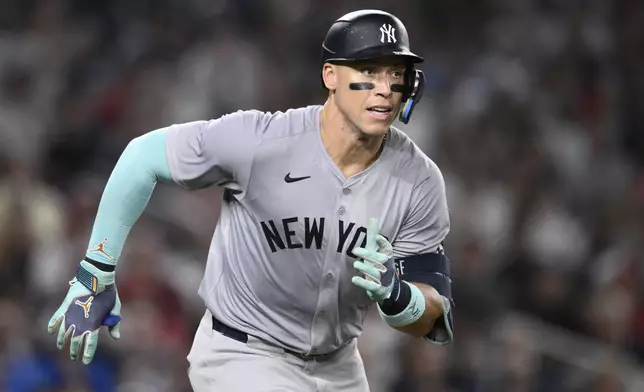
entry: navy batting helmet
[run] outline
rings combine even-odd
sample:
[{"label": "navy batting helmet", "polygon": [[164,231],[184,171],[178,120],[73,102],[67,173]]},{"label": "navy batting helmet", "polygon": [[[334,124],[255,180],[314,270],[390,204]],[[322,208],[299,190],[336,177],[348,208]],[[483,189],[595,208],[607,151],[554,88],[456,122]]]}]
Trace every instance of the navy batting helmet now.
[{"label": "navy batting helmet", "polygon": [[415,68],[414,64],[424,62],[423,58],[411,52],[407,30],[403,24],[395,15],[379,10],[362,10],[349,13],[336,20],[328,31],[322,45],[322,63],[339,63],[388,57],[399,57],[405,61],[407,65],[405,76],[405,90],[403,94],[403,100],[404,104],[400,113],[400,120],[404,123],[408,123],[413,109],[422,97],[425,79],[423,72]]}]

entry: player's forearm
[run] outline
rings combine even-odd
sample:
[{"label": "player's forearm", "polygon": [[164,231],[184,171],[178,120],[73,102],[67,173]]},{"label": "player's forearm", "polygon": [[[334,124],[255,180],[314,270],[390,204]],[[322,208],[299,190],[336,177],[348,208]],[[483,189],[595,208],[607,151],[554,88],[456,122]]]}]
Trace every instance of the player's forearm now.
[{"label": "player's forearm", "polygon": [[425,299],[425,309],[420,318],[411,324],[401,327],[396,327],[395,329],[401,332],[417,337],[422,337],[427,336],[434,327],[435,322],[441,317],[443,316],[443,302],[439,293],[432,287],[428,285],[420,283],[411,283],[420,289]]},{"label": "player's forearm", "polygon": [[94,223],[86,257],[107,264],[115,265],[121,254],[127,235],[146,207],[158,181],[169,181],[171,177],[166,159],[165,140],[165,134],[163,130],[158,130],[146,134],[131,141],[123,152],[113,170],[103,192],[96,217]]},{"label": "player's forearm", "polygon": [[453,340],[451,304],[451,300],[444,295],[432,285],[424,283],[400,281],[399,289],[391,292],[396,294],[377,304],[382,319],[391,327],[401,332],[414,336],[423,338],[432,344],[441,345],[449,344]]}]

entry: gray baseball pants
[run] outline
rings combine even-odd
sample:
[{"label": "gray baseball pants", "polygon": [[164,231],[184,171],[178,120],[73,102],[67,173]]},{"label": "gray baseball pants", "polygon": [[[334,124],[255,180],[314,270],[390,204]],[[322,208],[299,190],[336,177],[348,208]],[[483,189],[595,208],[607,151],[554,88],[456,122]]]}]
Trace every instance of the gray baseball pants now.
[{"label": "gray baseball pants", "polygon": [[356,340],[332,353],[319,358],[314,356],[304,359],[249,335],[248,342],[244,343],[223,335],[212,328],[212,317],[210,312],[206,311],[197,331],[188,357],[189,365],[188,373],[191,385],[195,392],[350,392],[370,392],[362,360],[358,352]]}]

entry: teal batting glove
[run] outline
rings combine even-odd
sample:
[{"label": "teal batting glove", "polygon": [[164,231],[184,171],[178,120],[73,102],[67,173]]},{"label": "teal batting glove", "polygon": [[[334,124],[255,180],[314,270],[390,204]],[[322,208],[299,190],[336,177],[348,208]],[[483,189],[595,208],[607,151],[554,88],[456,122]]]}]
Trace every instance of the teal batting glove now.
[{"label": "teal batting glove", "polygon": [[392,293],[397,293],[400,285],[400,281],[396,272],[393,256],[393,247],[386,238],[379,234],[379,223],[377,219],[373,218],[369,220],[367,230],[367,242],[365,248],[359,247],[355,248],[351,251],[361,259],[354,262],[354,268],[363,273],[364,277],[355,275],[352,279],[352,283],[361,288],[367,291],[368,296],[373,300],[379,303],[391,297]]},{"label": "teal batting glove", "polygon": [[70,358],[75,361],[82,353],[82,361],[86,366],[93,360],[98,344],[98,332],[101,326],[107,326],[112,339],[120,339],[121,303],[115,285],[115,272],[102,271],[95,266],[86,261],[81,261],[76,276],[69,282],[70,287],[66,296],[61,305],[49,320],[48,331],[51,335],[57,332],[57,346],[60,351],[69,340],[70,347]]}]

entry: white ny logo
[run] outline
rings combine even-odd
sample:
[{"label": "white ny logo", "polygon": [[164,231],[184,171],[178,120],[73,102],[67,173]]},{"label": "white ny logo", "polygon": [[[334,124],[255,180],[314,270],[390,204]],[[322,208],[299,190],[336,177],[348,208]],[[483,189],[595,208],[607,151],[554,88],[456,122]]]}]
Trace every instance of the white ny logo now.
[{"label": "white ny logo", "polygon": [[385,41],[385,35],[387,39],[387,43],[392,43],[390,42],[396,43],[396,39],[394,34],[395,30],[395,28],[389,24],[384,24],[380,27],[381,37],[381,42],[384,43]]}]

